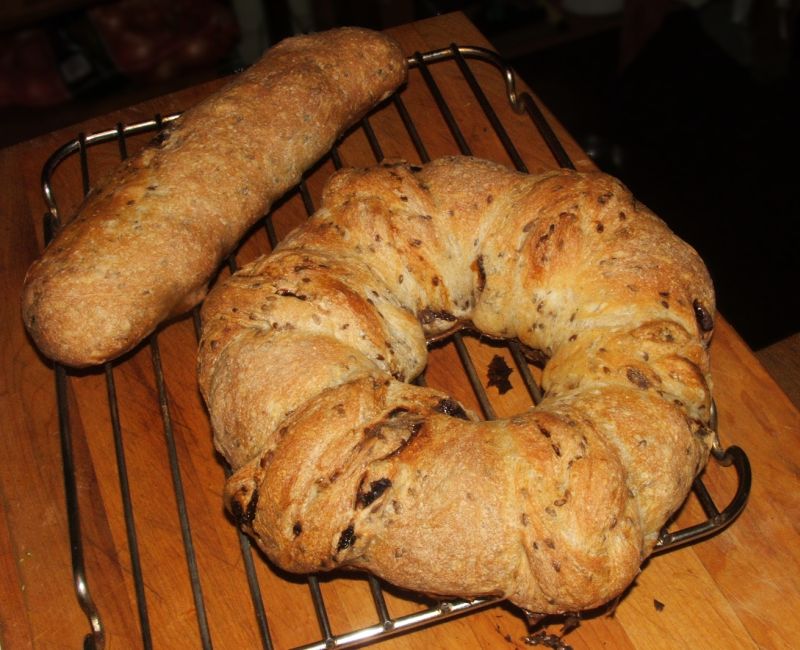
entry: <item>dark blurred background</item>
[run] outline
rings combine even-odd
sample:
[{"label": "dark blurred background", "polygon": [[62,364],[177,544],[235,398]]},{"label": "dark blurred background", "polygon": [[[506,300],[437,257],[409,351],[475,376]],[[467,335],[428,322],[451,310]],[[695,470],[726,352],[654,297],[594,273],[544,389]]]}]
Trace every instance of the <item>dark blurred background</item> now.
[{"label": "dark blurred background", "polygon": [[98,114],[233,71],[253,61],[267,46],[290,34],[350,24],[381,28],[456,10],[464,11],[581,143],[603,170],[616,175],[703,255],[716,281],[719,308],[754,350],[763,348],[800,332],[800,304],[794,287],[800,278],[800,206],[795,175],[800,144],[797,46],[798,4],[797,0],[485,0],[312,1],[308,0],[3,0],[0,16],[0,146],[7,146]]}]

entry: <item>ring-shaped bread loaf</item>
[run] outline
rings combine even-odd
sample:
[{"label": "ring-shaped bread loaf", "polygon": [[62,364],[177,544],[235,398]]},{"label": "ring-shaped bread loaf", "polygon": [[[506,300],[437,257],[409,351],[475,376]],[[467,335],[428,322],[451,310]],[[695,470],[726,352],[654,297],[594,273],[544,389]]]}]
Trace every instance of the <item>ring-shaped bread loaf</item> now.
[{"label": "ring-shaped bread loaf", "polygon": [[[460,156],[418,167],[401,164],[336,172],[325,189],[321,209],[271,254],[248,265],[212,291],[204,306],[199,366],[200,384],[212,418],[216,446],[235,469],[226,486],[226,506],[275,563],[290,571],[309,572],[340,567],[362,568],[406,588],[442,595],[499,595],[532,612],[550,613],[588,609],[612,600],[633,581],[666,521],[682,503],[709,453],[710,376],[707,350],[713,325],[714,297],[709,275],[699,256],[611,176],[562,170],[527,176],[486,161]],[[482,422],[444,393],[409,383],[426,365],[426,339],[467,321],[490,337],[513,338],[545,357],[542,404],[508,419]]]}]

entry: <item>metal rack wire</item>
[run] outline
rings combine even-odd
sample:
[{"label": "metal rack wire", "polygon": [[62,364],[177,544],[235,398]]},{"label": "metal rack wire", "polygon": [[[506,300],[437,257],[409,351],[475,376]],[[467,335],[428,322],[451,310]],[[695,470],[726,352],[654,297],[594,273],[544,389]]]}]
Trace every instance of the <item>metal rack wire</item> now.
[{"label": "metal rack wire", "polygon": [[[573,163],[530,94],[517,92],[513,73],[494,52],[480,48],[451,45],[447,48],[411,56],[408,64],[419,71],[423,82],[461,154],[471,155],[472,149],[429,68],[443,61],[453,61],[516,169],[527,173],[528,169],[467,61],[474,60],[493,67],[503,80],[509,105],[518,113],[530,117],[533,133],[541,135],[559,166],[573,168]],[[497,598],[442,601],[414,614],[391,618],[380,581],[367,575],[376,615],[375,624],[339,635],[332,631],[318,577],[310,576],[307,583],[319,626],[319,641],[301,647],[308,649],[344,648],[371,642],[497,603]],[[75,591],[90,626],[84,641],[84,648],[103,648],[106,640],[101,605],[93,601],[86,572],[68,398],[69,371],[56,364],[54,373],[58,407],[63,470]],[[157,333],[144,344],[149,347],[173,486],[201,646],[213,647],[176,447],[170,406]],[[750,488],[750,468],[745,452],[734,446],[723,449],[717,440],[712,455],[721,466],[734,466],[737,476],[737,490],[730,503],[720,509],[699,477],[692,487],[708,519],[683,529],[662,532],[655,552],[663,552],[714,534],[729,524],[743,510]],[[87,150],[96,144],[117,142],[120,159],[128,157],[127,142],[132,135],[157,132],[179,116],[170,115],[90,134],[82,134],[53,153],[42,171],[42,189],[48,209],[44,216],[46,239],[50,239],[62,224],[52,181],[56,169],[66,159],[76,154],[80,160],[83,192],[89,192],[90,182]],[[140,558],[138,535],[134,514],[119,412],[119,396],[115,386],[115,363],[108,363],[103,366],[130,560],[135,590],[142,647],[154,647]],[[259,637],[265,650],[274,647],[249,539],[239,531],[238,538]],[[467,333],[458,331],[451,338],[485,418],[492,419],[496,415],[463,339]],[[422,163],[431,158],[400,93],[391,99]],[[534,404],[542,398],[520,344],[510,340],[507,347]],[[377,163],[383,161],[384,153],[368,116],[360,124]],[[314,210],[313,201],[304,180],[297,189],[309,216]],[[279,241],[269,214],[262,223],[272,247]],[[329,154],[336,169],[343,165],[336,147]],[[199,334],[199,315],[194,311],[195,334]],[[227,263],[233,271],[236,263],[232,257]],[[716,432],[716,411],[711,424]]]}]

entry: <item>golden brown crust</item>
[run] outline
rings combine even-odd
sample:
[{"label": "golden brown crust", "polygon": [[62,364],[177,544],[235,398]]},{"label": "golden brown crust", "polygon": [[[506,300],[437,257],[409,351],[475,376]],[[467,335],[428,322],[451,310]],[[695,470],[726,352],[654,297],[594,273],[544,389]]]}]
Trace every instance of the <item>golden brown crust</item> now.
[{"label": "golden brown crust", "polygon": [[384,35],[356,28],[345,28],[315,35],[290,38],[282,42],[220,92],[187,111],[144,151],[127,161],[89,195],[73,221],[68,224],[29,271],[23,295],[23,317],[32,336],[45,355],[69,365],[82,366],[103,362],[130,349],[167,317],[191,308],[204,297],[209,279],[246,229],[268,210],[270,204],[298,181],[301,174],[329,149],[340,133],[405,80],[406,62],[396,43]]},{"label": "golden brown crust", "polygon": [[[214,421],[215,442],[236,470],[226,486],[227,506],[276,564],[296,572],[351,566],[366,569],[404,587],[442,595],[502,595],[529,611],[550,613],[594,608],[616,597],[634,578],[667,519],[680,505],[709,454],[710,381],[707,349],[715,303],[711,283],[700,257],[614,179],[602,174],[555,171],[537,177],[515,173],[493,163],[467,157],[438,160],[417,171],[404,165],[338,172],[329,182],[318,214],[285,239],[276,253],[247,267],[213,290],[203,308],[203,333],[199,358],[200,384]],[[466,320],[492,337],[514,337],[549,359],[543,374],[544,401],[536,408],[503,421],[481,422],[438,391],[403,383],[425,366],[424,339]]]}]

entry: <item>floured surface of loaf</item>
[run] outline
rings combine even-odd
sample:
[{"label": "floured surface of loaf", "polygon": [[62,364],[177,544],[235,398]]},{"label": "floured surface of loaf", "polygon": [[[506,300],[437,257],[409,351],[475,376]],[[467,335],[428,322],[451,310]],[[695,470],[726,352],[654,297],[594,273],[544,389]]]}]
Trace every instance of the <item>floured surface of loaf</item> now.
[{"label": "floured surface of loaf", "polygon": [[405,81],[406,61],[396,43],[385,35],[363,29],[345,28],[308,36],[294,37],[281,42],[221,91],[187,111],[142,152],[128,160],[89,194],[74,219],[64,228],[28,272],[23,295],[23,316],[29,332],[44,354],[67,365],[84,366],[104,362],[132,348],[166,318],[189,310],[204,297],[209,280],[246,230],[328,150],[343,131]]},{"label": "floured surface of loaf", "polygon": [[[702,260],[616,180],[603,174],[555,171],[536,176],[515,173],[491,162],[464,157],[443,159],[420,168],[398,165],[340,171],[328,183],[319,212],[284,240],[273,255],[259,259],[215,288],[204,303],[198,377],[212,419],[216,445],[235,470],[225,489],[228,508],[274,562],[287,570],[305,572],[344,567],[364,568],[403,587],[439,595],[499,595],[532,612],[551,613],[594,608],[616,597],[633,581],[667,519],[677,510],[707,459],[713,437],[708,428],[711,400],[708,354],[714,311],[713,288]],[[543,375],[544,399],[539,406],[507,419],[481,423],[452,398],[433,389],[408,384],[426,365],[425,339],[467,322],[491,337],[514,338],[547,360]]]}]

